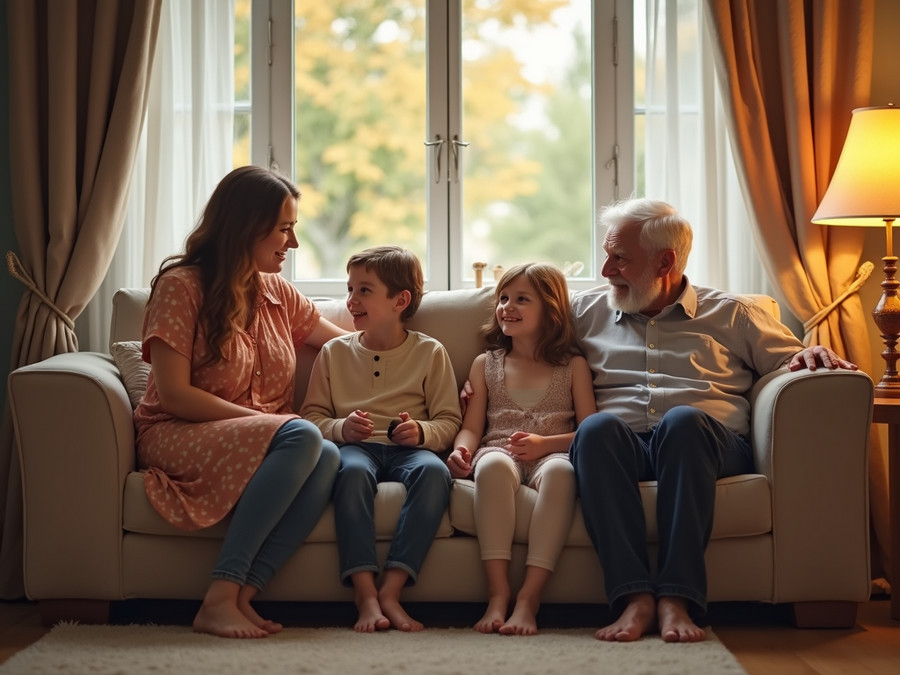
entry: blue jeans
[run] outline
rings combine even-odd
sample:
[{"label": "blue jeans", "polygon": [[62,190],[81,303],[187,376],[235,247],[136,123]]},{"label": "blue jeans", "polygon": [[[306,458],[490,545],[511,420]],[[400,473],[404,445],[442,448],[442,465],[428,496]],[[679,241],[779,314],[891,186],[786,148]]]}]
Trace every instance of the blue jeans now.
[{"label": "blue jeans", "polygon": [[[586,527],[604,571],[606,593],[612,610],[621,611],[625,596],[638,593],[687,598],[692,615],[702,615],[706,610],[706,580],[705,551],[711,534],[717,478],[753,471],[753,461],[749,442],[705,413],[686,405],[669,410],[652,432],[636,434],[616,416],[600,412],[587,417],[577,429],[570,451]],[[645,519],[638,481],[657,480],[658,563],[655,578],[651,573],[647,544]]]},{"label": "blue jeans", "polygon": [[379,568],[376,552],[374,501],[378,482],[402,482],[407,490],[384,568],[401,568],[409,574],[407,585],[414,584],[449,502],[451,479],[447,466],[431,450],[373,443],[359,443],[340,446],[341,466],[335,483],[334,496],[335,520],[340,562],[340,578],[343,584],[351,585],[351,574],[363,571],[377,573]]},{"label": "blue jeans", "polygon": [[213,578],[233,581],[241,585],[249,584],[259,589],[263,588],[311,532],[329,501],[340,462],[339,450],[332,442],[323,440],[319,429],[307,420],[294,419],[285,423],[276,433],[262,462],[249,482],[237,503],[216,564],[212,573]]}]

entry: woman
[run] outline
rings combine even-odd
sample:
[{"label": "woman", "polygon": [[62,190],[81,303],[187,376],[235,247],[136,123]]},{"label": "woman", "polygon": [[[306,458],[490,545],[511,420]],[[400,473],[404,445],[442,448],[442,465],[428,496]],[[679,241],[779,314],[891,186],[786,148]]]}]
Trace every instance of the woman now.
[{"label": "woman", "polygon": [[139,466],[145,470],[144,484],[149,501],[160,514],[179,529],[188,530],[210,527],[234,510],[206,595],[193,623],[194,630],[226,637],[258,638],[280,631],[282,626],[259,616],[249,603],[310,533],[328,502],[339,465],[338,448],[323,439],[317,428],[293,412],[296,348],[303,343],[318,347],[346,331],[321,318],[315,306],[279,274],[289,249],[299,246],[295,235],[299,190],[286,179],[261,167],[247,166],[230,172],[215,189],[195,230],[189,236],[183,253],[165,259],[152,283],[143,325],[143,358],[152,365],[147,390],[135,413]]}]

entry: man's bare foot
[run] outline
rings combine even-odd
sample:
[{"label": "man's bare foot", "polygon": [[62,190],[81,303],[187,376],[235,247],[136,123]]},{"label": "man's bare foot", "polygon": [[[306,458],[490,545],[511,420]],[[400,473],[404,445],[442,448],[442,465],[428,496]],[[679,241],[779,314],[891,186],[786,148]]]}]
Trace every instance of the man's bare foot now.
[{"label": "man's bare foot", "polygon": [[648,593],[641,593],[633,596],[629,599],[626,607],[619,618],[613,623],[596,631],[595,635],[596,639],[606,641],[619,641],[624,642],[637,640],[654,629],[656,621],[656,603],[654,597]]},{"label": "man's bare foot", "polygon": [[424,630],[424,625],[409,616],[397,600],[390,598],[379,596],[379,601],[384,614],[395,629],[405,632],[418,632]]},{"label": "man's bare foot", "polygon": [[263,638],[269,635],[268,631],[256,625],[246,616],[242,612],[234,602],[209,602],[205,599],[193,621],[193,628],[195,632],[206,633],[222,637],[235,638]]},{"label": "man's bare foot", "polygon": [[706,633],[704,629],[698,627],[690,617],[688,611],[688,604],[686,599],[673,596],[665,596],[658,599],[657,613],[661,638],[666,642],[698,642],[706,639]]},{"label": "man's bare foot", "polygon": [[389,620],[383,613],[377,597],[357,598],[358,619],[354,626],[355,632],[367,633],[371,633],[377,630],[387,630],[391,625]]},{"label": "man's bare foot", "polygon": [[540,605],[529,599],[519,597],[517,601],[511,616],[499,629],[500,633],[506,635],[533,635],[537,634],[536,616]]},{"label": "man's bare foot", "polygon": [[483,616],[474,626],[474,630],[483,633],[491,633],[498,632],[500,628],[504,623],[508,606],[508,596],[498,595],[490,596],[486,610]]}]

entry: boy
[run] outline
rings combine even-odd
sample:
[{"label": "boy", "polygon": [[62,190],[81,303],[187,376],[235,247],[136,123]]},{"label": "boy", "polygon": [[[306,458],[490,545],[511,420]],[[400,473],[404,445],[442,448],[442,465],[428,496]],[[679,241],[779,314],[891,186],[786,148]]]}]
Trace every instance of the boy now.
[{"label": "boy", "polygon": [[[419,260],[409,251],[392,245],[367,249],[351,257],[347,264],[348,282],[347,306],[357,331],[324,344],[312,370],[302,415],[318,426],[324,437],[340,445],[341,467],[333,491],[342,583],[353,585],[359,617],[354,627],[357,632],[371,632],[392,627],[404,631],[421,631],[424,625],[410,617],[399,603],[401,591],[407,583],[414,583],[448,504],[451,478],[445,463],[435,454],[449,447],[462,423],[456,381],[448,354],[439,342],[419,332],[407,330],[404,323],[417,312],[423,293],[423,276]],[[381,481],[403,482],[407,492],[387,558],[380,590],[374,583],[378,568],[375,543],[374,500],[377,483]]]}]

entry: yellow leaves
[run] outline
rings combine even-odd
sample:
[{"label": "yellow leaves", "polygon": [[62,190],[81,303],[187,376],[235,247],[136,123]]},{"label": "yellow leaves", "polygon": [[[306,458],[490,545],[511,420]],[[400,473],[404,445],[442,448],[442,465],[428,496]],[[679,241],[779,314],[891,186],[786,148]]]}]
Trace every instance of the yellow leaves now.
[{"label": "yellow leaves", "polygon": [[311,221],[317,219],[323,212],[328,203],[328,196],[320,191],[310,184],[300,184],[301,198],[298,204],[298,211],[301,221]]},{"label": "yellow leaves", "polygon": [[383,180],[385,176],[384,172],[376,163],[372,161],[373,157],[369,149],[363,144],[355,142],[355,138],[348,142],[336,143],[327,148],[323,154],[322,158],[325,163],[333,165],[337,172],[343,174],[353,174],[361,182],[375,182]]},{"label": "yellow leaves", "polygon": [[392,232],[392,243],[408,245],[419,240],[425,228],[426,208],[423,201],[399,200],[375,194],[370,191],[361,191],[359,198],[366,206],[351,216],[351,232],[352,236],[375,241],[383,239],[385,231]]},{"label": "yellow leaves", "polygon": [[501,166],[492,166],[480,176],[471,176],[466,185],[465,198],[466,204],[487,204],[497,201],[510,201],[521,195],[532,195],[537,193],[540,187],[537,179],[543,170],[542,164],[536,161],[528,159],[520,159]]}]

